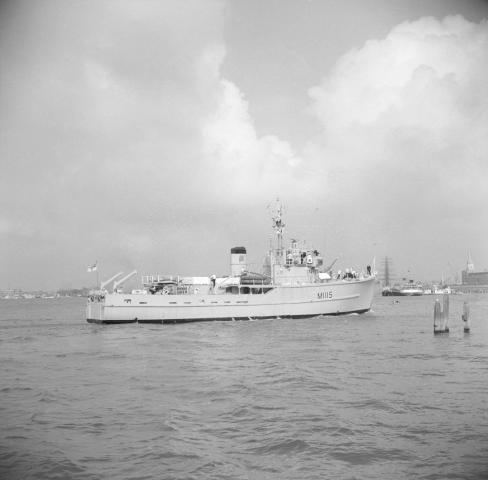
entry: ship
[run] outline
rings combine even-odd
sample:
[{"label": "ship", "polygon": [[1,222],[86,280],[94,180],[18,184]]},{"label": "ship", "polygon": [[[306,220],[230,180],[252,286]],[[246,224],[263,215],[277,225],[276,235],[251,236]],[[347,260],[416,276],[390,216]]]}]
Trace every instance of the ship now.
[{"label": "ship", "polygon": [[391,261],[389,257],[385,257],[384,264],[384,273],[382,277],[383,283],[382,296],[419,296],[424,294],[425,292],[424,288],[421,282],[416,282],[411,279],[404,278],[399,282],[392,283]]},{"label": "ship", "polygon": [[420,296],[424,294],[424,289],[421,283],[417,282],[416,284],[412,279],[406,283],[400,285],[398,284],[394,285],[391,287],[385,287],[382,292],[382,296]]},{"label": "ship", "polygon": [[[232,247],[230,251],[230,275],[218,277],[214,275],[194,277],[158,274],[141,276],[141,288],[125,293],[121,287],[126,280],[138,272],[134,271],[122,278],[120,272],[101,284],[88,298],[86,309],[87,322],[108,324],[125,323],[154,323],[161,324],[216,320],[244,320],[298,318],[308,318],[332,315],[363,314],[371,309],[375,284],[375,273],[368,264],[365,272],[358,273],[350,269],[344,273],[332,271],[332,264],[325,267],[323,257],[318,250],[304,248],[297,240],[291,239],[285,247],[284,234],[283,208],[280,204],[272,214],[272,238],[260,272],[251,271],[247,263],[247,251],[245,247]],[[111,293],[106,287],[114,282]]]}]

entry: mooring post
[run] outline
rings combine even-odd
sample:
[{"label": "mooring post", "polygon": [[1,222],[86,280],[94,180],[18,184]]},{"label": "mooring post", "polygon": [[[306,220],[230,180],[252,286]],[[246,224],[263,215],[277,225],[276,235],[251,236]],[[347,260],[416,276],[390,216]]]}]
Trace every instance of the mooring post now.
[{"label": "mooring post", "polygon": [[434,333],[440,333],[441,327],[442,315],[441,306],[438,298],[435,300],[434,309]]},{"label": "mooring post", "polygon": [[443,316],[442,328],[443,332],[449,332],[448,324],[449,316],[449,295],[444,293],[443,298],[443,305],[442,314],[443,312],[442,318]]},{"label": "mooring post", "polygon": [[463,309],[462,318],[464,325],[464,332],[466,332],[466,333],[470,331],[470,324],[469,317],[470,311],[469,304],[465,300],[463,304]]},{"label": "mooring post", "polygon": [[447,333],[449,332],[448,324],[449,306],[449,299],[446,300],[447,294],[443,300],[443,306],[441,306],[439,299],[435,299],[434,312],[434,334]]}]

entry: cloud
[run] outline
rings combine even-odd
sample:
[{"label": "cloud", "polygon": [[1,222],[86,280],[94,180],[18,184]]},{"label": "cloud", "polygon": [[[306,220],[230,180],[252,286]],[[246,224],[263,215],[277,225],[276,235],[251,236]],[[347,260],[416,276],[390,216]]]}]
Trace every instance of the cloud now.
[{"label": "cloud", "polygon": [[[384,238],[385,247],[402,257],[401,248],[407,246],[403,256],[413,258],[417,264],[427,260],[415,251],[425,238],[435,237],[434,243],[457,236],[462,229],[467,237],[466,245],[475,243],[480,256],[488,257],[479,240],[488,234],[486,222],[480,222],[481,206],[488,204],[488,196],[485,184],[488,172],[486,157],[488,150],[488,94],[484,85],[488,85],[488,22],[472,23],[459,16],[449,16],[442,20],[428,17],[398,25],[383,39],[368,41],[362,48],[350,51],[340,58],[328,76],[308,91],[312,100],[311,111],[322,125],[322,134],[308,149],[317,163],[321,157],[328,176],[331,196],[338,198],[346,209],[353,210],[356,202],[362,202],[359,216],[366,215],[371,228]],[[464,221],[446,221],[460,216]],[[459,250],[452,253],[453,257],[461,255]],[[410,225],[400,231],[398,225]]]},{"label": "cloud", "polygon": [[219,72],[221,64],[225,57],[225,50],[221,47],[214,53],[208,52],[203,56],[207,59],[213,59],[209,62],[213,70],[215,102],[213,111],[203,119],[201,126],[202,144],[205,166],[211,171],[218,171],[218,182],[207,177],[217,188],[218,194],[223,194],[234,202],[241,202],[245,199],[253,198],[265,202],[282,191],[286,191],[295,177],[302,160],[293,150],[290,144],[274,135],[259,136],[249,112],[249,106],[243,94],[233,82],[221,76]]},{"label": "cloud", "polygon": [[[204,85],[198,73],[200,59],[207,45],[221,44],[222,2],[186,2],[184,6],[177,2],[107,2],[94,6],[53,1],[37,5],[19,2],[2,11],[2,74],[0,119],[2,130],[0,153],[2,170],[0,200],[9,207],[0,214],[3,283],[56,286],[60,278],[78,278],[76,272],[85,271],[80,266],[97,258],[107,270],[155,257],[162,249],[160,243],[175,239],[168,233],[190,222],[186,210],[195,172],[199,171],[201,154],[198,122],[212,107],[209,97],[210,85]],[[25,271],[32,271],[27,280]]]},{"label": "cloud", "polygon": [[[222,256],[223,243],[226,249],[240,228],[250,227],[252,208],[263,209],[270,199],[291,184],[299,160],[289,144],[272,135],[258,136],[245,97],[236,84],[220,74],[226,53],[221,31],[225,11],[223,2],[142,2],[109,2],[92,6],[53,1],[38,7],[22,2],[10,5],[2,21],[2,93],[0,115],[3,137],[1,145],[2,175],[0,199],[10,207],[0,214],[3,272],[10,272],[12,282],[25,283],[25,271],[36,265],[28,280],[34,285],[76,277],[75,271],[85,272],[85,264],[99,260],[102,272],[137,266],[148,270],[158,257],[168,271],[202,270],[211,257]],[[212,256],[191,259],[187,247],[200,235],[206,235]],[[247,215],[243,216],[243,225],[229,231],[227,219],[238,213],[245,203]]]},{"label": "cloud", "polygon": [[[440,21],[434,18],[424,18],[414,22],[406,22],[394,28],[384,40],[369,40],[362,49],[349,52],[338,61],[331,75],[324,80],[321,85],[310,90],[310,95],[315,101],[314,111],[326,128],[338,128],[353,124],[365,125],[380,121],[390,114],[389,120],[395,120],[397,125],[416,125],[438,127],[437,122],[442,122],[444,112],[457,113],[456,103],[462,93],[478,96],[483,82],[478,76],[486,74],[486,20],[478,24],[472,23],[459,16],[453,16]],[[422,117],[427,112],[428,118]],[[431,119],[436,122],[431,126]],[[434,93],[434,97],[427,96]]]},{"label": "cloud", "polygon": [[[191,273],[215,269],[226,272],[227,257],[221,251],[237,243],[266,248],[267,217],[264,207],[278,195],[289,205],[291,235],[303,227],[334,252],[355,252],[360,262],[378,235],[396,243],[402,234],[392,234],[395,217],[416,214],[415,225],[428,226],[429,215],[456,216],[456,236],[488,233],[472,225],[475,211],[487,202],[481,180],[486,176],[487,126],[486,22],[471,23],[458,16],[441,21],[431,18],[400,24],[383,39],[368,41],[362,48],[346,53],[320,84],[310,90],[310,111],[322,130],[303,148],[273,134],[273,125],[263,135],[256,126],[247,96],[236,79],[223,75],[225,61],[232,51],[224,42],[225,4],[221,2],[106,2],[91,6],[54,1],[41,4],[12,2],[0,17],[2,71],[0,122],[2,127],[0,201],[9,207],[0,213],[0,247],[5,254],[0,260],[3,283],[26,285],[26,271],[32,286],[58,286],[59,279],[72,279],[74,286],[84,282],[85,265],[99,259],[102,274],[133,268]],[[205,238],[205,256],[192,246]],[[442,234],[454,224],[446,221]]]}]

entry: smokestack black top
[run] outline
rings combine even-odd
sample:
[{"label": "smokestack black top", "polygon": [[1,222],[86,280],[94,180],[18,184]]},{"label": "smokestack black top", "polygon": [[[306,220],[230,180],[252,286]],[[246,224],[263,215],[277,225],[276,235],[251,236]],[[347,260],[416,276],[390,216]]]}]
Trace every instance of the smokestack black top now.
[{"label": "smokestack black top", "polygon": [[231,248],[231,254],[246,254],[246,248],[244,247],[235,247]]}]

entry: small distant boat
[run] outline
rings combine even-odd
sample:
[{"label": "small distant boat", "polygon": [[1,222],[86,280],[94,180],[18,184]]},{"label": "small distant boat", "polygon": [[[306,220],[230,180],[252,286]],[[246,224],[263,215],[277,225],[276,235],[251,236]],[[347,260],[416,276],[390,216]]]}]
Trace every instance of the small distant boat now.
[{"label": "small distant boat", "polygon": [[450,286],[446,286],[446,285],[441,286],[435,285],[433,290],[433,294],[451,294],[452,292],[452,290]]},{"label": "small distant boat", "polygon": [[382,292],[382,296],[420,296],[424,294],[424,288],[420,282],[415,283],[412,279],[409,282],[401,285],[395,285],[391,287],[385,287]]}]

